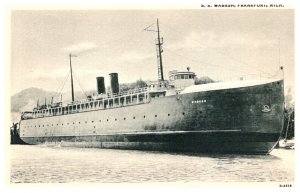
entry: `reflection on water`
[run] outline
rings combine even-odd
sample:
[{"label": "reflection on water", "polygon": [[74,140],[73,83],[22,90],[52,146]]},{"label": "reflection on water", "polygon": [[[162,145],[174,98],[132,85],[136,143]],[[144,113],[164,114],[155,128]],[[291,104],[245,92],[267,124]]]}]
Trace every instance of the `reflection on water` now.
[{"label": "reflection on water", "polygon": [[44,182],[49,183],[53,182],[57,183],[72,182],[173,182],[290,182],[294,181],[294,150],[275,149],[270,155],[219,155],[197,154],[184,154],[123,150],[93,149],[49,147],[39,146],[33,146],[11,145],[11,182],[16,183]]}]

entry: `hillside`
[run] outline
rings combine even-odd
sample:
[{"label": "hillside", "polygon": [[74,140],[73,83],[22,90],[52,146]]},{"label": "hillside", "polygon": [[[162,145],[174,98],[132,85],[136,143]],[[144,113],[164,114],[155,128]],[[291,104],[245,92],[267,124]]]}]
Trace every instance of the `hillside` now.
[{"label": "hillside", "polygon": [[[60,100],[60,96],[57,92],[49,91],[40,88],[36,88],[32,87],[33,88],[28,88],[21,91],[21,92],[14,94],[16,95],[11,96],[11,118],[13,122],[19,121],[20,115],[21,112],[26,111],[31,111],[34,107],[38,106],[37,105],[38,100],[40,105],[41,105],[45,103],[45,98],[48,105],[51,101],[52,95],[53,97],[55,102],[59,100]],[[85,98],[85,94],[79,91],[74,93],[75,95],[75,99],[80,99]],[[62,93],[63,99],[64,100],[68,100],[66,99],[70,98],[70,93]],[[96,91],[87,91],[86,94],[89,94],[96,93]]]}]

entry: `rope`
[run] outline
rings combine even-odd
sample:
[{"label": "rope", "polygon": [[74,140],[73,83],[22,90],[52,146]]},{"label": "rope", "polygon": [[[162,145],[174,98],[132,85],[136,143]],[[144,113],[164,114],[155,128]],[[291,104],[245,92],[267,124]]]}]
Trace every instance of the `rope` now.
[{"label": "rope", "polygon": [[62,80],[62,84],[58,84],[60,85],[56,88],[58,89],[55,89],[55,93],[58,93],[61,88],[63,84],[66,80],[64,80],[68,78],[70,72],[69,71],[66,77],[63,81]]},{"label": "rope", "polygon": [[70,70],[64,81],[60,90],[57,95],[58,96],[54,98],[58,98],[57,102],[58,100],[59,102],[59,98],[58,97],[60,96],[65,85],[67,80],[70,75],[71,71],[70,73]]},{"label": "rope", "polygon": [[82,91],[85,96],[87,97],[86,90],[82,88],[84,87],[81,86],[81,84],[75,73],[73,71],[74,76],[78,83],[78,84]]}]

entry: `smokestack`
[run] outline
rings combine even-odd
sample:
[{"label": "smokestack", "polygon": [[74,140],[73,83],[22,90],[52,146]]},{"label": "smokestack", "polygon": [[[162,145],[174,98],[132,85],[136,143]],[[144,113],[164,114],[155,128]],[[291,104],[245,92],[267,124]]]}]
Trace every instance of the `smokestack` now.
[{"label": "smokestack", "polygon": [[97,81],[97,88],[98,94],[104,94],[105,92],[105,86],[104,77],[96,77]]},{"label": "smokestack", "polygon": [[118,73],[110,73],[109,76],[110,74],[111,89],[112,93],[118,93],[119,91],[119,86],[118,77]]}]

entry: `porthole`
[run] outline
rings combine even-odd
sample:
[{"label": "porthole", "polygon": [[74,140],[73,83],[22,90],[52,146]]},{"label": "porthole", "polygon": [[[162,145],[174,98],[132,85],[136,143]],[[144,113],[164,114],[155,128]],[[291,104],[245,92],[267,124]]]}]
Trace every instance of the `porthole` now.
[{"label": "porthole", "polygon": [[84,122],[87,124],[87,121]]},{"label": "porthole", "polygon": [[110,119],[107,119],[107,123],[109,120]]},{"label": "porthole", "polygon": [[74,121],[73,124],[75,124]]},{"label": "porthole", "polygon": [[79,123],[80,125],[80,122]]},{"label": "porthole", "polygon": [[167,115],[170,116],[170,114]]},{"label": "porthole", "polygon": [[125,120],[126,120],[125,116],[124,119]]},{"label": "porthole", "polygon": [[135,117],[132,118],[135,119]]},{"label": "porthole", "polygon": [[92,123],[94,122],[93,120]]},{"label": "porthole", "polygon": [[101,122],[101,120],[98,121]]},{"label": "porthole", "polygon": [[63,123],[62,124],[63,126]]},{"label": "porthole", "polygon": [[40,128],[40,125],[39,126]]},{"label": "porthole", "polygon": [[58,122],[57,125],[58,127]]},{"label": "porthole", "polygon": [[154,116],[157,117],[157,115]]},{"label": "porthole", "polygon": [[145,114],[144,117],[145,118],[146,118]]},{"label": "porthole", "polygon": [[115,121],[117,121],[117,118],[115,118]]},{"label": "porthole", "polygon": [[185,112],[183,112],[182,115],[185,115]]}]

